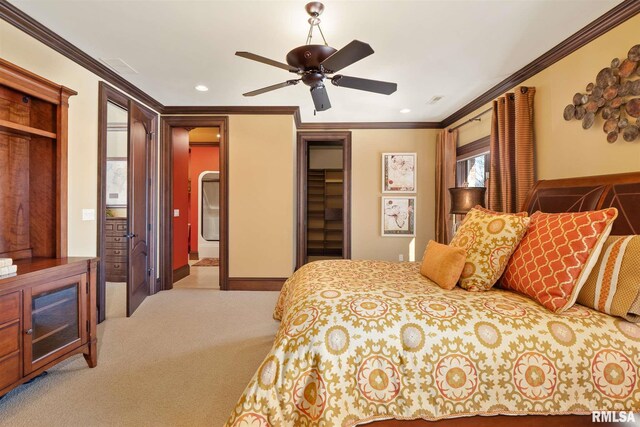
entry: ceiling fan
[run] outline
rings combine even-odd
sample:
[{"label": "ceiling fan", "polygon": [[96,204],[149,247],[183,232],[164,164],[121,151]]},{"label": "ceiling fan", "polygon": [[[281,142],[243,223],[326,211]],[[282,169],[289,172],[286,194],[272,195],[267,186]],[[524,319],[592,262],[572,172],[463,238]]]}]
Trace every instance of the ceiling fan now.
[{"label": "ceiling fan", "polygon": [[[369,44],[360,41],[354,40],[338,51],[328,45],[320,27],[320,16],[324,10],[324,5],[320,2],[309,2],[305,8],[310,17],[308,21],[310,26],[305,45],[294,48],[287,54],[286,59],[287,64],[248,52],[238,51],[235,55],[283,69],[300,76],[301,77],[245,93],[242,96],[254,96],[289,86],[296,85],[301,81],[309,87],[316,111],[325,111],[331,107],[324,81],[328,79],[336,86],[389,95],[397,91],[397,84],[388,82],[346,76],[335,73],[352,64],[374,53]],[[317,27],[324,42],[323,45],[311,44],[314,27]],[[335,74],[330,78],[329,74]]]}]

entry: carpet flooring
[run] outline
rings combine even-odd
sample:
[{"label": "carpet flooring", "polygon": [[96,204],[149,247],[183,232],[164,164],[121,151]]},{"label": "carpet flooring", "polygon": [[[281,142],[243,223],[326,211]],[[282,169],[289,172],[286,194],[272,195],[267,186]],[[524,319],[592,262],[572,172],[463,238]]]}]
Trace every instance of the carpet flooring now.
[{"label": "carpet flooring", "polygon": [[212,290],[176,289],[148,297],[131,318],[111,317],[98,326],[98,366],[90,370],[80,354],[48,370],[48,375],[13,391],[0,400],[0,426],[22,427],[61,426],[222,426],[251,377],[271,347],[278,324],[271,316],[278,294],[274,292],[224,292]]}]

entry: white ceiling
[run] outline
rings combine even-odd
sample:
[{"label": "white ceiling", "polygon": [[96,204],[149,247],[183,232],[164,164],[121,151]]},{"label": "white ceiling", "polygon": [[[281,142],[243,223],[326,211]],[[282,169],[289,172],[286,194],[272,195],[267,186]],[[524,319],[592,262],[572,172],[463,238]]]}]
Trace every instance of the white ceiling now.
[{"label": "white ceiling", "polygon": [[[303,122],[378,121],[440,121],[618,4],[621,0],[555,0],[325,1],[322,28],[329,44],[338,49],[354,39],[369,43],[376,53],[341,71],[346,75],[397,82],[399,91],[389,96],[368,93],[327,85],[332,108],[313,117],[313,104],[307,87],[301,84],[250,98],[242,97],[242,93],[291,79],[292,75],[283,70],[234,56],[235,51],[244,50],[285,62],[285,54],[294,47],[304,44],[308,29],[305,1],[295,1],[87,0],[9,0],[16,6],[95,58],[121,58],[139,73],[124,77],[165,105],[267,106],[300,105]],[[206,84],[211,90],[203,93],[193,90],[196,84]],[[427,101],[437,95],[445,96],[438,104],[428,106]],[[398,112],[404,108],[412,109],[407,115]]]}]

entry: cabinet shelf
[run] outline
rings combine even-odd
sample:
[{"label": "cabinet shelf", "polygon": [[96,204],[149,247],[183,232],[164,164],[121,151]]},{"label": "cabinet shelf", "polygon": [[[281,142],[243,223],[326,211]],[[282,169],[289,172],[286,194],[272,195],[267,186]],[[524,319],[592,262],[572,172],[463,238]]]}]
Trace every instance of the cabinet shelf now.
[{"label": "cabinet shelf", "polygon": [[50,309],[68,302],[73,301],[73,298],[69,297],[55,302],[39,308],[31,311],[33,314],[37,314]]},{"label": "cabinet shelf", "polygon": [[36,344],[41,341],[54,335],[68,328],[73,325],[71,323],[67,323],[50,331],[32,340],[32,344]]},{"label": "cabinet shelf", "polygon": [[25,136],[37,136],[55,139],[57,138],[57,134],[55,133],[16,123],[6,120],[0,119],[0,131],[15,133]]}]

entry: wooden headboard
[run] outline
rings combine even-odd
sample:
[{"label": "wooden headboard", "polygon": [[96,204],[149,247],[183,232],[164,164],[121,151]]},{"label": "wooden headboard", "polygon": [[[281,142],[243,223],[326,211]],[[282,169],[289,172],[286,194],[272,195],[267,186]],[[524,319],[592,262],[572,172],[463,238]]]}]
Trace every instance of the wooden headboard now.
[{"label": "wooden headboard", "polygon": [[619,213],[611,233],[613,235],[621,235],[640,234],[640,172],[553,180],[540,180],[532,190],[525,202],[523,209],[530,213],[537,211],[553,213],[568,212],[577,212],[614,207],[618,209]]}]

